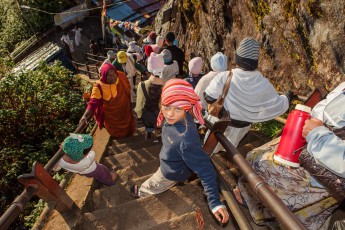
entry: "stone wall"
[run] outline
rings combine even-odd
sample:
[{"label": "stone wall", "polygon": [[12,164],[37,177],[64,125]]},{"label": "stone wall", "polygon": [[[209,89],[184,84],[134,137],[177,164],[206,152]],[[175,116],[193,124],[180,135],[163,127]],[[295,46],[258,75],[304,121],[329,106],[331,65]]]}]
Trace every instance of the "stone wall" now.
[{"label": "stone wall", "polygon": [[[185,50],[187,62],[192,55],[200,55],[205,61],[205,71],[209,69],[209,58],[218,51],[224,52],[230,59],[230,65],[234,67],[234,51],[242,39],[248,36],[256,38],[261,44],[261,51],[259,63],[259,68],[266,77],[275,85],[277,89],[283,91],[291,89],[302,95],[306,95],[319,85],[324,85],[330,90],[345,79],[345,5],[343,0],[324,1],[310,0],[306,1],[292,0],[243,0],[239,1],[231,0],[169,0],[156,18],[155,25],[156,32],[164,34],[169,30],[176,32],[181,47]],[[161,26],[162,12],[169,7],[174,3],[177,7],[176,17]]]}]

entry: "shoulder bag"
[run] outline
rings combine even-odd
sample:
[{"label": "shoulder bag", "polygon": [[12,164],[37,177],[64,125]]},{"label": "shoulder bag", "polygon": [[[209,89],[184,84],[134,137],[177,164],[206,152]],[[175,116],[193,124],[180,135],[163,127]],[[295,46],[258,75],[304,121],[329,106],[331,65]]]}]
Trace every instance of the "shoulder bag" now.
[{"label": "shoulder bag", "polygon": [[222,95],[220,95],[218,99],[214,102],[208,105],[208,113],[213,116],[218,117],[220,112],[223,108],[224,100],[228,93],[230,86],[230,84],[232,76],[232,72],[230,70],[226,81],[223,88]]}]

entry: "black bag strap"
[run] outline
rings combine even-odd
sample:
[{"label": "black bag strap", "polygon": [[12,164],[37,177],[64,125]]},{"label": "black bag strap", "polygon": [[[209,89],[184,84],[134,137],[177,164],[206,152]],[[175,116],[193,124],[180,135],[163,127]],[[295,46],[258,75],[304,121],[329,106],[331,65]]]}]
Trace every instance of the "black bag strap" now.
[{"label": "black bag strap", "polygon": [[146,89],[145,82],[141,82],[142,90],[144,94],[146,100],[148,100],[149,95],[148,94],[147,90]]}]

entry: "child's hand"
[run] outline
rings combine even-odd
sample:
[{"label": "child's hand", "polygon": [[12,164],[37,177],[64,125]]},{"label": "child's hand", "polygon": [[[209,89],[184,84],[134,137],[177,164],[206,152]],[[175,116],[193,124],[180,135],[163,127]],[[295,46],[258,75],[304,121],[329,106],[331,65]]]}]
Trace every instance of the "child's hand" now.
[{"label": "child's hand", "polygon": [[226,208],[224,207],[222,207],[218,209],[214,214],[214,215],[219,222],[225,224],[223,223],[227,223],[229,218],[229,213],[228,213]]}]

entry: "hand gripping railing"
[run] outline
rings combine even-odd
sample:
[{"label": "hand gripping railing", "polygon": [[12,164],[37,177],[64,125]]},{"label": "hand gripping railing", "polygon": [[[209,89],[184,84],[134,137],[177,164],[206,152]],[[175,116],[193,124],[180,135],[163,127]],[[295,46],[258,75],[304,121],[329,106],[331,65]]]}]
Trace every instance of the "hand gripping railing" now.
[{"label": "hand gripping railing", "polygon": [[[216,122],[213,126],[209,121],[205,120],[206,126],[211,132],[204,145],[204,149],[210,156],[218,143],[219,141],[225,149],[228,157],[236,164],[243,175],[246,178],[254,192],[258,195],[262,202],[271,212],[277,219],[284,229],[290,229],[297,230],[305,228],[297,218],[286,206],[263,179],[258,175],[255,172],[251,166],[235,147],[231,143],[224,135],[223,133],[230,121],[224,121]],[[222,191],[226,191],[223,194],[237,223],[241,229],[252,229],[250,225],[234,199],[232,195],[226,187],[226,183],[223,181],[221,176],[219,176],[220,186]]]},{"label": "hand gripping railing", "polygon": [[[40,164],[38,162],[34,162],[31,174],[20,175],[18,178],[19,182],[23,184],[25,188],[21,194],[16,198],[5,212],[0,218],[0,229],[7,229],[11,223],[15,220],[25,207],[32,197],[36,194],[42,199],[50,205],[48,206],[54,206],[60,212],[64,211],[69,210],[74,206],[74,202],[52,177],[51,178],[50,173],[54,167],[59,161],[64,154],[60,148],[44,167]],[[88,125],[82,122],[73,133],[79,133],[84,130]]]}]

